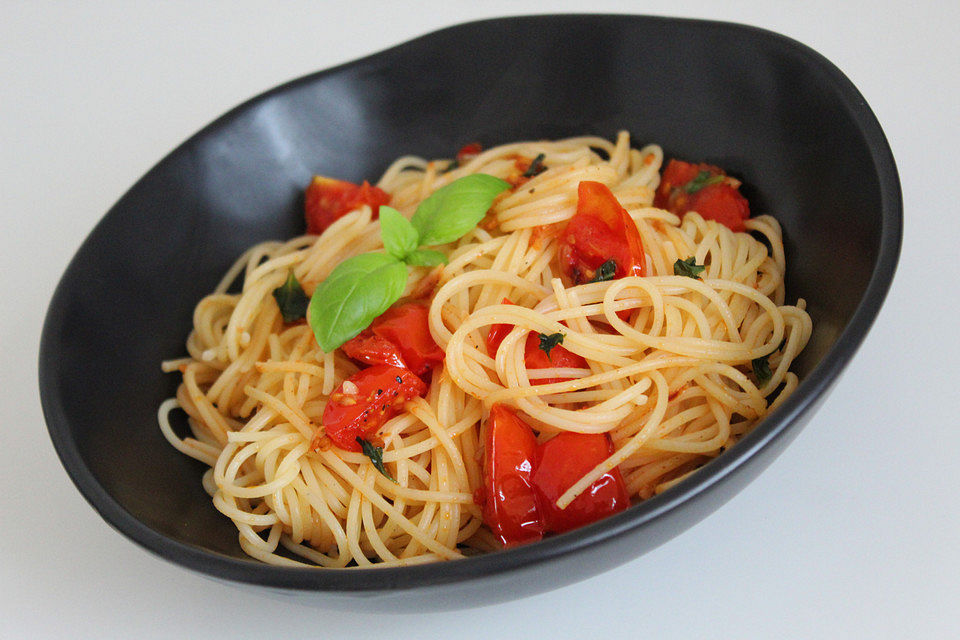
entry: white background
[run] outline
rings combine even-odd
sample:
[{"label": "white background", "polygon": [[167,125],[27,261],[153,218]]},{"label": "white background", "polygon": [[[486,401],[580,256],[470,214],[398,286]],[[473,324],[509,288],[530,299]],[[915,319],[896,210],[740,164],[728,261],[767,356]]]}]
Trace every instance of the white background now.
[{"label": "white background", "polygon": [[[958,380],[960,165],[957,161],[960,54],[956,32],[960,11],[956,2],[673,2],[603,2],[485,2],[482,9],[453,1],[376,4],[355,0],[333,3],[169,3],[4,4],[0,21],[0,177],[3,399],[0,408],[0,636],[14,638],[305,637],[398,638],[671,638],[917,638],[958,637],[957,607],[960,596],[960,430]],[[37,348],[43,317],[57,280],[85,236],[118,197],[171,148],[230,107],[280,82],[365,55],[440,27],[475,18],[546,11],[647,12],[731,20],[773,29],[815,48],[847,74],[868,100],[887,134],[901,173],[906,221],[899,271],[883,311],[864,345],[827,402],[791,447],[755,482],[715,514],[651,553],[596,578],[546,594],[498,606],[441,614],[353,613],[309,607],[211,581],[155,558],[111,530],[82,499],[59,464],[43,424],[36,381]]]}]

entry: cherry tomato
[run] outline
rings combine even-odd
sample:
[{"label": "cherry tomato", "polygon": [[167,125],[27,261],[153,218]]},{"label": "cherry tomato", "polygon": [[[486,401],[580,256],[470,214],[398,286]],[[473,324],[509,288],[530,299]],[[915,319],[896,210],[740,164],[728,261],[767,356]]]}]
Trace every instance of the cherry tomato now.
[{"label": "cherry tomato", "polygon": [[389,364],[408,368],[420,377],[444,360],[445,353],[434,341],[429,329],[428,318],[429,310],[426,305],[414,302],[392,307],[372,322],[370,327],[341,347],[346,354],[353,359],[372,364]]},{"label": "cherry tomato", "polygon": [[[540,347],[540,338],[538,333],[531,331],[526,340],[524,361],[527,369],[566,368],[587,368],[587,363],[584,358],[566,349],[561,345],[557,345],[551,348],[549,355]],[[531,385],[547,384],[566,381],[573,378],[545,378],[531,380]]]},{"label": "cherry tomato", "polygon": [[[540,341],[538,332],[529,332],[525,344],[524,362],[527,369],[562,368],[587,368],[587,363],[584,358],[571,352],[560,345],[551,348],[549,355],[539,347]],[[487,351],[491,358],[495,358],[500,345],[515,325],[500,323],[490,326],[486,340]],[[535,385],[566,381],[572,378],[548,378],[531,380],[531,384]],[[502,304],[514,304],[509,299],[503,298]]]},{"label": "cherry tomato", "polygon": [[532,429],[516,415],[513,410],[503,405],[495,404],[491,409],[487,424],[484,454],[483,473],[484,490],[483,511],[484,521],[503,544],[510,546],[540,540],[544,532],[538,508],[537,498],[531,482],[537,445]]},{"label": "cherry tomato", "polygon": [[476,142],[466,144],[460,149],[456,155],[457,166],[462,166],[477,156],[482,152],[482,144]]},{"label": "cherry tomato", "polygon": [[305,214],[308,234],[320,234],[337,219],[365,204],[370,206],[373,212],[373,218],[377,218],[380,206],[390,203],[390,195],[365,181],[360,186],[349,182],[315,175],[305,192]]},{"label": "cherry tomato", "polygon": [[720,222],[735,232],[745,230],[744,221],[750,217],[749,203],[738,191],[741,182],[725,174],[724,170],[716,166],[703,163],[696,164],[672,159],[665,169],[654,200],[654,206],[668,210],[680,216],[689,211],[695,211],[706,219]]},{"label": "cherry tomato", "polygon": [[350,451],[361,451],[361,446],[355,441],[357,437],[366,438],[374,433],[388,420],[401,411],[405,402],[426,392],[427,386],[423,381],[408,369],[384,364],[378,364],[359,371],[341,384],[331,395],[322,415],[321,423],[325,433],[337,446]]},{"label": "cherry tomato", "polygon": [[580,527],[622,510],[629,506],[629,498],[619,469],[615,468],[599,478],[564,509],[556,507],[556,500],[580,479],[613,453],[611,441],[606,434],[584,434],[564,431],[538,447],[533,481],[539,500],[540,511],[545,530],[552,532],[561,532]]},{"label": "cherry tomato", "polygon": [[641,276],[645,274],[645,256],[640,235],[634,222],[616,199],[608,187],[599,182],[583,181],[578,185],[578,198],[577,213],[570,219],[559,240],[558,257],[562,272],[576,285],[591,281],[601,265],[612,259],[616,265],[613,278],[629,276]]}]

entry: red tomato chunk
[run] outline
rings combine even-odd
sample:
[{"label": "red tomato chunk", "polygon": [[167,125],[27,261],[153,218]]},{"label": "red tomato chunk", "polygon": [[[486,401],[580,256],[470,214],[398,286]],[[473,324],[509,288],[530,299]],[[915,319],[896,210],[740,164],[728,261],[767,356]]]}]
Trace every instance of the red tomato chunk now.
[{"label": "red tomato chunk", "polygon": [[612,454],[612,444],[605,434],[562,433],[541,445],[537,445],[533,431],[512,409],[502,405],[493,405],[487,424],[483,474],[484,486],[482,491],[484,520],[496,537],[507,546],[537,541],[546,533],[558,533],[583,526],[625,509],[630,503],[619,469],[614,469],[601,476],[564,509],[556,507],[556,500],[586,474]]},{"label": "red tomato chunk", "polygon": [[317,449],[319,437],[323,433],[342,449],[359,452],[362,448],[356,441],[357,436],[366,439],[378,431],[383,424],[402,410],[405,402],[426,392],[428,386],[408,369],[385,364],[378,364],[359,371],[346,380],[332,393],[321,418],[322,428],[314,439],[312,448]]},{"label": "red tomato chunk", "polygon": [[374,220],[378,217],[379,207],[390,203],[390,195],[378,187],[372,186],[366,181],[359,185],[344,181],[315,175],[305,193],[305,214],[308,234],[320,234],[339,218],[365,204],[371,207]]},{"label": "red tomato chunk", "polygon": [[428,320],[429,308],[424,304],[414,302],[392,307],[374,321],[369,328],[347,342],[341,347],[345,354],[354,359],[369,364],[389,364],[395,366],[408,368],[418,376],[422,376],[444,361],[445,353],[434,341],[430,332]]},{"label": "red tomato chunk", "polygon": [[745,230],[744,222],[750,217],[749,203],[739,192],[740,181],[726,175],[724,170],[716,166],[702,163],[696,164],[672,159],[665,169],[655,196],[654,206],[668,210],[682,217],[687,211],[697,211],[704,219],[720,222],[735,232]]},{"label": "red tomato chunk", "polygon": [[582,181],[578,187],[578,202],[576,214],[570,219],[559,240],[558,255],[561,270],[574,285],[592,281],[598,269],[611,258],[616,264],[614,279],[629,276],[641,276],[645,274],[645,256],[641,239],[635,223],[608,188],[600,182]]}]

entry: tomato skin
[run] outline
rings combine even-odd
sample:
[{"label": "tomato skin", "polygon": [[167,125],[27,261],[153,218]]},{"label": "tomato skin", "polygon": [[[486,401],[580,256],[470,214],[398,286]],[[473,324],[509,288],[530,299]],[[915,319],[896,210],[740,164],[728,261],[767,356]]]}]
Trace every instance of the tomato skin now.
[{"label": "tomato skin", "polygon": [[[750,217],[749,203],[739,192],[740,181],[726,175],[724,170],[716,166],[703,163],[696,164],[672,159],[664,170],[654,201],[654,206],[668,210],[682,217],[687,211],[696,211],[705,219],[719,222],[736,232],[745,230],[744,221]],[[687,193],[687,186],[702,172],[707,172],[711,178],[721,177],[720,181],[703,187],[691,193]]]},{"label": "tomato skin", "polygon": [[408,368],[420,377],[444,361],[445,353],[434,341],[429,329],[429,308],[422,303],[412,302],[392,307],[372,322],[370,327],[340,347],[348,356],[356,360],[370,364],[388,364]]},{"label": "tomato skin", "polygon": [[537,445],[532,429],[517,416],[513,410],[503,405],[493,404],[488,418],[484,452],[483,477],[483,513],[484,521],[495,535],[504,545],[509,546],[537,541],[542,538],[544,531],[539,512],[537,497],[531,481]]},{"label": "tomato skin", "polygon": [[[553,347],[549,355],[539,347],[539,334],[535,332],[529,332],[525,344],[524,362],[527,369],[561,368],[587,368],[587,363],[584,358],[571,352],[560,345]],[[500,323],[490,326],[486,339],[486,347],[490,357],[495,358],[500,345],[515,325]],[[545,379],[530,380],[532,385],[546,384],[570,380],[572,378],[549,378]],[[504,298],[501,304],[514,304],[509,299]]]},{"label": "tomato skin", "polygon": [[366,181],[359,185],[345,181],[315,175],[305,191],[305,215],[308,234],[320,234],[335,221],[345,214],[356,209],[365,204],[371,207],[374,219],[378,218],[379,206],[390,203],[390,195],[381,189],[371,185]]},{"label": "tomato skin", "polygon": [[482,145],[478,142],[474,142],[463,145],[456,155],[456,160],[457,166],[462,166],[479,155],[482,151]]},{"label": "tomato skin", "polygon": [[[566,368],[587,368],[587,361],[582,357],[569,351],[559,344],[551,349],[549,355],[540,348],[539,334],[531,331],[526,338],[524,362],[527,369]],[[545,378],[531,380],[531,385],[547,384],[571,380],[573,378]]]},{"label": "tomato skin", "polygon": [[617,263],[614,278],[629,276],[643,276],[645,272],[645,256],[639,232],[633,220],[616,199],[608,187],[599,182],[581,181],[578,187],[578,199],[577,212],[570,220],[559,238],[558,257],[562,271],[574,285],[591,281],[597,269],[605,262],[612,259]]},{"label": "tomato skin", "polygon": [[629,504],[629,498],[619,469],[615,468],[599,478],[587,489],[562,510],[556,506],[556,500],[580,479],[613,453],[612,443],[606,434],[584,434],[564,431],[538,447],[533,483],[539,499],[540,511],[545,530],[559,533],[586,525],[625,509]]},{"label": "tomato skin", "polygon": [[[378,364],[359,371],[342,383],[331,395],[322,415],[321,422],[326,436],[342,449],[359,452],[362,448],[356,441],[357,437],[366,438],[374,433],[388,420],[401,411],[405,402],[426,392],[428,386],[408,369],[384,364]],[[356,393],[344,393],[344,387],[349,382],[357,388]]]}]

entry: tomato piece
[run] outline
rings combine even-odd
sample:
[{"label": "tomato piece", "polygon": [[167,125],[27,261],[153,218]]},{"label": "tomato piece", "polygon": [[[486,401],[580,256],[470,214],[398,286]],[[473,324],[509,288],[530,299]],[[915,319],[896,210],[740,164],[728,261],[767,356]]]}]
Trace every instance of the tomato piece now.
[{"label": "tomato piece", "polygon": [[[323,413],[321,421],[323,431],[337,446],[350,451],[362,451],[356,440],[357,437],[366,438],[374,433],[388,420],[401,411],[405,402],[426,392],[427,386],[421,379],[408,369],[384,364],[378,364],[359,371],[345,381],[332,393]],[[320,431],[314,441],[315,449]]]},{"label": "tomato piece", "polygon": [[696,164],[672,159],[665,169],[654,199],[654,206],[668,210],[682,217],[687,211],[696,211],[705,219],[717,221],[734,231],[741,231],[745,230],[744,221],[750,217],[749,203],[739,192],[740,181],[726,175],[724,170],[716,166],[703,163]]},{"label": "tomato piece", "polygon": [[372,322],[370,327],[342,345],[344,353],[353,359],[370,364],[389,364],[395,366],[408,368],[420,377],[444,360],[445,353],[434,341],[429,329],[429,310],[426,305],[414,302],[392,307]]},{"label": "tomato piece", "polygon": [[478,142],[473,142],[464,145],[456,154],[456,160],[457,166],[462,166],[479,155],[482,151],[482,145]]},{"label": "tomato piece", "polygon": [[378,218],[379,206],[390,203],[390,195],[381,189],[371,185],[366,181],[359,185],[345,181],[319,176],[314,176],[305,193],[305,215],[308,234],[320,234],[337,219],[365,204],[371,207],[374,219]]},{"label": "tomato piece", "polygon": [[408,368],[399,349],[392,341],[375,334],[368,328],[341,346],[342,351],[350,358],[368,364],[386,364],[402,368]]},{"label": "tomato piece", "polygon": [[542,538],[544,531],[539,512],[537,497],[532,484],[533,466],[537,445],[532,429],[508,407],[495,403],[490,411],[485,442],[483,470],[484,493],[483,500],[483,513],[484,521],[495,535],[504,545],[509,546],[536,541]]},{"label": "tomato piece", "polygon": [[629,276],[641,276],[645,274],[645,256],[640,236],[635,223],[608,188],[600,182],[582,181],[578,187],[578,198],[577,213],[570,219],[559,240],[558,257],[562,272],[576,285],[591,281],[601,265],[612,259],[616,264],[614,279]]},{"label": "tomato piece", "polygon": [[[490,326],[486,340],[486,345],[489,356],[495,358],[500,345],[505,338],[513,328],[515,326],[507,323],[498,323]],[[503,298],[501,303],[511,305],[515,304],[507,298]]]},{"label": "tomato piece", "polygon": [[[587,368],[587,363],[584,358],[571,352],[560,345],[551,348],[549,355],[540,348],[539,333],[530,331],[525,342],[524,362],[527,369],[561,368]],[[515,325],[505,323],[499,323],[490,326],[486,340],[487,351],[491,358],[495,358],[500,345]],[[531,384],[535,385],[566,381],[571,378],[549,378],[532,380]],[[502,304],[514,304],[509,299],[503,298]]]},{"label": "tomato piece", "polygon": [[[561,345],[557,345],[551,348],[549,355],[540,347],[540,338],[538,333],[530,332],[526,338],[524,362],[527,369],[566,368],[587,368],[587,361],[582,357],[566,349]],[[531,385],[547,384],[566,381],[573,378],[546,378],[531,380]]]},{"label": "tomato piece", "polygon": [[584,434],[564,431],[538,447],[533,478],[533,484],[538,496],[540,510],[545,530],[552,532],[561,532],[580,527],[621,511],[629,505],[629,498],[619,469],[615,468],[599,478],[564,509],[559,509],[555,503],[565,492],[585,475],[613,453],[612,443],[606,434]]}]

